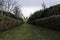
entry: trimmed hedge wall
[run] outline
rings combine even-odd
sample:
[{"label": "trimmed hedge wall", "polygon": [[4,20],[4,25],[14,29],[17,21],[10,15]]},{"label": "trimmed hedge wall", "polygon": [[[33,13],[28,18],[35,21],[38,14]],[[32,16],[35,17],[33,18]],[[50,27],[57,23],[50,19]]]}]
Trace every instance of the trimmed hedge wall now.
[{"label": "trimmed hedge wall", "polygon": [[17,26],[22,24],[23,22],[24,21],[14,19],[7,16],[3,16],[5,15],[1,16],[0,14],[0,31],[6,30]]},{"label": "trimmed hedge wall", "polygon": [[45,17],[47,18],[38,19],[30,21],[28,21],[28,23],[41,26],[44,27],[55,29],[56,29],[60,30],[60,15],[53,15],[55,16]]}]

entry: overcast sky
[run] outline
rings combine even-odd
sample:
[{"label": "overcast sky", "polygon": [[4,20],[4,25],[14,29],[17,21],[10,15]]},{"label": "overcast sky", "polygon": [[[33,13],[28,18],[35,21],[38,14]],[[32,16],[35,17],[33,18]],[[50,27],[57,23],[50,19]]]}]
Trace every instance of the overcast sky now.
[{"label": "overcast sky", "polygon": [[48,7],[58,4],[60,4],[60,0],[17,0],[18,4],[21,5],[21,9],[23,14],[25,17],[29,17],[30,15],[31,14],[38,10],[42,9],[41,3],[42,5],[43,1],[46,5],[46,7]]}]

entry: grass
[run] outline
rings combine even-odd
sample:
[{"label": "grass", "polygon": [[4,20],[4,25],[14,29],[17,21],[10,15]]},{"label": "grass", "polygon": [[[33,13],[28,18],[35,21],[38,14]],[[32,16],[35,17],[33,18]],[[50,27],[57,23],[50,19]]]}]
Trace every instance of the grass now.
[{"label": "grass", "polygon": [[44,28],[37,26],[32,25],[30,24],[24,23],[24,24],[18,27],[14,28],[11,29],[0,33],[0,40],[60,40],[60,32],[51,30],[49,29]]}]

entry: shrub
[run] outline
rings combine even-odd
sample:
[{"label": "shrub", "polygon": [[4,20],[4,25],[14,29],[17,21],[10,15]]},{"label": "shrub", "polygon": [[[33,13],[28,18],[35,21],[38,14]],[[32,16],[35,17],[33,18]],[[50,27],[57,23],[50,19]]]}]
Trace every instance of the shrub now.
[{"label": "shrub", "polygon": [[38,19],[31,21],[32,23],[30,24],[38,25],[44,27],[55,29],[56,29],[60,30],[60,15],[53,15],[55,16],[45,17],[47,18]]},{"label": "shrub", "polygon": [[2,15],[4,16],[0,16],[0,31],[6,30],[17,26],[22,24],[24,22],[21,20],[17,20],[9,17]]},{"label": "shrub", "polygon": [[37,11],[29,17],[29,21],[30,21],[43,18],[55,15],[60,15],[60,4],[54,6],[52,6],[48,8],[44,9],[46,10],[41,10]]}]

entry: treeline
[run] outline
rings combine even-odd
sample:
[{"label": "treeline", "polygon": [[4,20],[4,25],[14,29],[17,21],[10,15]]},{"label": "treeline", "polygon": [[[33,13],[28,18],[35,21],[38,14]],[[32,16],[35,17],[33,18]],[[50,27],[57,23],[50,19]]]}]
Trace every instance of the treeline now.
[{"label": "treeline", "polygon": [[[20,17],[18,17],[14,14],[13,14],[10,12],[3,11],[3,15],[5,15],[5,16],[13,18],[17,20],[22,20],[22,21],[24,20]],[[0,16],[1,14],[1,9],[0,11]]]},{"label": "treeline", "polygon": [[43,18],[55,15],[60,15],[60,4],[57,5],[49,7],[51,8],[46,8],[45,10],[41,10],[37,11],[33,14],[30,16],[29,20],[33,20]]},{"label": "treeline", "polygon": [[36,11],[36,12],[29,17],[28,22],[29,23],[36,25],[37,25],[50,28],[57,29],[59,29],[60,31],[60,26],[59,28],[60,24],[59,26],[60,22],[59,24],[60,20],[59,17],[60,19],[60,4],[57,5],[53,6],[52,6],[43,10]]}]

